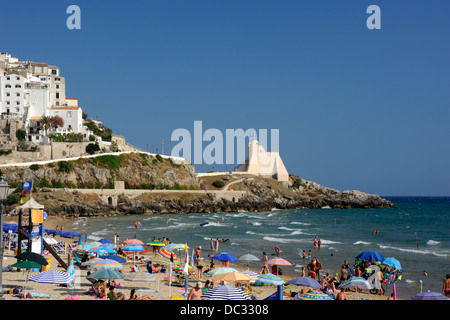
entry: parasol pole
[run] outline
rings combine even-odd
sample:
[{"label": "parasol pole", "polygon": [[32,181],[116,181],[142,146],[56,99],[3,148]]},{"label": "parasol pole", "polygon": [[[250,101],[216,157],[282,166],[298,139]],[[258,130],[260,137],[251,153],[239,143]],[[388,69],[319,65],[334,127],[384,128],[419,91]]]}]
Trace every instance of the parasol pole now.
[{"label": "parasol pole", "polygon": [[393,286],[393,300],[396,300],[396,284],[394,281]]}]

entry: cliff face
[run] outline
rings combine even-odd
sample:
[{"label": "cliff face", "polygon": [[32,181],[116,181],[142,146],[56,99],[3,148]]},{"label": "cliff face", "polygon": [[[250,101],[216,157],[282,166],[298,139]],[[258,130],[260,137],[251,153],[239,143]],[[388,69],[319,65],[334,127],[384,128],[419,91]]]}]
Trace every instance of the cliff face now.
[{"label": "cliff face", "polygon": [[5,181],[14,187],[20,187],[20,182],[33,180],[36,188],[98,188],[113,188],[115,180],[125,181],[126,187],[134,189],[139,188],[151,189],[190,188],[199,189],[199,181],[196,176],[194,166],[188,162],[177,164],[169,159],[158,156],[154,157],[143,153],[130,153],[118,155],[100,155],[94,158],[83,158],[73,161],[62,161],[44,165],[32,165],[26,168],[16,167],[10,167],[2,169]]},{"label": "cliff face", "polygon": [[[136,153],[110,157],[99,157],[36,167],[28,168],[11,168],[3,170],[5,180],[11,185],[18,186],[16,203],[20,197],[20,182],[34,180],[36,188],[33,195],[36,201],[45,205],[48,211],[84,215],[167,213],[224,212],[281,209],[310,208],[320,208],[328,206],[332,208],[383,208],[396,207],[392,203],[375,195],[368,194],[358,191],[341,191],[321,186],[314,182],[305,180],[291,175],[289,183],[279,182],[274,179],[245,175],[234,175],[196,178],[194,165],[187,163],[177,164],[165,159]],[[101,198],[98,191],[80,192],[73,189],[79,188],[86,189],[112,189],[114,180],[124,180],[128,189],[142,189],[139,196],[128,196],[122,192],[117,198],[117,202],[113,205]],[[224,196],[228,189],[242,192],[243,196],[232,200]],[[214,195],[209,190],[224,190]],[[10,208],[17,206],[11,199]],[[146,189],[158,189],[160,192],[152,192]],[[217,184],[217,180],[224,183]],[[213,185],[224,186],[218,188]],[[198,192],[201,188],[205,192]],[[165,189],[172,191],[166,193]]]}]

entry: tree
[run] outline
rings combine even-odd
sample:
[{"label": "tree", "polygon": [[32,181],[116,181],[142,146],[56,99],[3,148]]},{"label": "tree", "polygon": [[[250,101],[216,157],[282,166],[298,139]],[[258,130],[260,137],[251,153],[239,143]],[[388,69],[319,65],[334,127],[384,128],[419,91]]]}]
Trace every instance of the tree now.
[{"label": "tree", "polygon": [[44,135],[47,136],[47,132],[50,127],[51,127],[52,121],[51,117],[45,116],[44,116],[41,121],[42,121],[44,129]]},{"label": "tree", "polygon": [[61,127],[61,129],[64,125],[64,121],[61,117],[56,115],[56,116],[51,117],[51,127],[55,129],[55,130],[59,127]]},{"label": "tree", "polygon": [[91,143],[86,146],[86,152],[90,154],[94,154],[95,152],[100,151],[100,148],[98,144],[94,143]]}]

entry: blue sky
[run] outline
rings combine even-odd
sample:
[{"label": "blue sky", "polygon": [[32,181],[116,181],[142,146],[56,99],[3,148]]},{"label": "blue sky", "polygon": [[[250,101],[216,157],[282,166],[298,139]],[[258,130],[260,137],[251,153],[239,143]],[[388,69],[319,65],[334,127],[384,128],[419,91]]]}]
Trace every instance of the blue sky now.
[{"label": "blue sky", "polygon": [[[23,60],[42,61],[59,66],[66,79],[67,97],[77,97],[83,109],[90,117],[101,120],[116,133],[126,136],[128,142],[141,148],[161,152],[161,140],[165,140],[165,154],[177,143],[169,141],[173,130],[184,127],[193,133],[193,121],[202,120],[203,128],[234,129],[280,129],[280,153],[289,172],[339,190],[355,189],[382,195],[450,195],[449,107],[450,103],[450,3],[446,1],[378,1],[264,1],[260,0],[222,1],[26,1],[19,7],[13,1],[0,4],[0,51],[10,53]],[[81,9],[81,30],[66,29],[66,7],[76,3]],[[373,3],[381,8],[381,30],[370,30],[366,27],[367,7]],[[212,166],[196,165],[198,172],[210,171]],[[214,170],[224,170],[225,166],[214,165]]]}]

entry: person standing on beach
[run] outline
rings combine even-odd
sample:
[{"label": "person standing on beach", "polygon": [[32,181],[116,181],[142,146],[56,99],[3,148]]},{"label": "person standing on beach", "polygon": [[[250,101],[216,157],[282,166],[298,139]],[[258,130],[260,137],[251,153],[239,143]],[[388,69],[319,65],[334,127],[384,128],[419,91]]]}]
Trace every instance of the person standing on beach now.
[{"label": "person standing on beach", "polygon": [[345,265],[342,265],[342,267],[340,271],[339,278],[340,283],[342,283],[347,280],[348,276],[348,272]]},{"label": "person standing on beach", "polygon": [[195,287],[191,289],[188,295],[187,300],[201,300],[202,293],[201,286],[202,288],[202,284],[199,282],[197,282]]},{"label": "person standing on beach", "polygon": [[215,249],[218,253],[219,249],[219,239],[216,239],[215,245]]},{"label": "person standing on beach", "polygon": [[318,247],[320,250],[322,242],[320,238],[318,240]]},{"label": "person standing on beach", "polygon": [[323,265],[322,264],[319,260],[320,259],[316,258],[316,271],[317,275],[316,276],[316,280],[318,279],[320,282],[320,270],[323,269]]},{"label": "person standing on beach", "polygon": [[308,276],[314,279],[316,278],[316,270],[317,266],[316,265],[317,261],[315,257],[311,260],[311,261],[307,266],[308,271],[309,269],[309,274]]},{"label": "person standing on beach", "polygon": [[443,283],[443,294],[448,297],[450,297],[450,274],[446,274],[446,278]]},{"label": "person standing on beach", "polygon": [[267,265],[268,258],[266,252],[263,252],[262,254],[262,258],[263,264],[264,264],[260,273],[263,274],[270,273],[270,272]]},{"label": "person standing on beach", "polygon": [[314,239],[314,248],[316,248],[318,243],[317,240],[317,235]]}]

